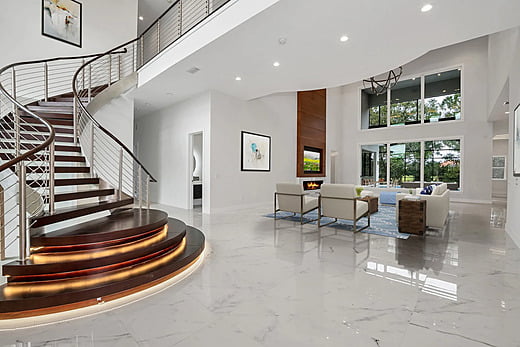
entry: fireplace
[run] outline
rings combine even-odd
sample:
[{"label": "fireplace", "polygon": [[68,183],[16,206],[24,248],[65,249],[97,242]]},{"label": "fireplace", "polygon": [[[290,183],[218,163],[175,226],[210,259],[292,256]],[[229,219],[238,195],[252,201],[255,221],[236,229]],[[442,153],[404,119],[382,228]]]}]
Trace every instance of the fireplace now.
[{"label": "fireplace", "polygon": [[304,190],[315,190],[320,189],[324,181],[322,180],[315,180],[311,181],[303,181],[303,186]]}]

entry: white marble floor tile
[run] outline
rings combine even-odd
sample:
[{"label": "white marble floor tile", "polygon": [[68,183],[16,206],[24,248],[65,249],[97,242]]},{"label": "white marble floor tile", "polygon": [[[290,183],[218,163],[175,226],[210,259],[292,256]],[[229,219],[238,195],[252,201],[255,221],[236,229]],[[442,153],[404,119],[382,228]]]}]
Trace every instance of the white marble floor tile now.
[{"label": "white marble floor tile", "polygon": [[171,215],[199,228],[206,234],[209,250],[204,263],[187,279],[150,297],[114,310],[70,321],[32,328],[0,332],[0,346],[59,346],[253,346],[298,346],[413,347],[520,346],[517,323],[520,319],[520,251],[503,230],[504,206],[453,204],[448,227],[443,231],[429,231],[426,237],[413,237],[402,240],[360,233],[338,232],[326,227],[320,233],[316,226],[262,217],[271,212],[271,206],[219,212],[211,215],[203,215],[199,209],[187,210],[162,206]]}]

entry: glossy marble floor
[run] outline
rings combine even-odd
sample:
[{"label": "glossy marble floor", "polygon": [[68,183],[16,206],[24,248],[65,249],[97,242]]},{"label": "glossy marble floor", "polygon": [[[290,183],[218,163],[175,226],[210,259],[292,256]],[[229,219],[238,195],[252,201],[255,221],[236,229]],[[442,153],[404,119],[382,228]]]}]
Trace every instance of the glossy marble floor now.
[{"label": "glossy marble floor", "polygon": [[172,215],[200,228],[207,236],[211,250],[202,266],[190,277],[174,286],[141,301],[107,312],[66,322],[26,329],[0,332],[0,346],[313,346],[368,346],[373,347],[408,346],[520,346],[520,252],[504,231],[505,210],[503,206],[460,204],[453,203],[448,227],[443,233],[431,232],[424,238],[414,237],[404,240],[361,234],[341,233],[336,235],[332,229],[324,228],[320,236],[313,224],[304,226],[285,220],[275,221],[261,216],[271,211],[269,207],[207,215],[196,212],[163,207]]}]

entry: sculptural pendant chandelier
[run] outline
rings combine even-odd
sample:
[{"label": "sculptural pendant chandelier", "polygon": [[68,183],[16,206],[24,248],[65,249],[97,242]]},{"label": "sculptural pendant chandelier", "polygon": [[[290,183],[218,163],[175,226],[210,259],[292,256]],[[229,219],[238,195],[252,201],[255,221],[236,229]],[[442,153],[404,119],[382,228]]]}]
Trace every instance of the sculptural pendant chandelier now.
[{"label": "sculptural pendant chandelier", "polygon": [[374,77],[367,79],[363,80],[363,85],[365,89],[370,89],[371,92],[378,95],[385,93],[387,89],[393,87],[398,81],[402,74],[402,66],[400,67],[389,71],[386,78],[378,79]]}]

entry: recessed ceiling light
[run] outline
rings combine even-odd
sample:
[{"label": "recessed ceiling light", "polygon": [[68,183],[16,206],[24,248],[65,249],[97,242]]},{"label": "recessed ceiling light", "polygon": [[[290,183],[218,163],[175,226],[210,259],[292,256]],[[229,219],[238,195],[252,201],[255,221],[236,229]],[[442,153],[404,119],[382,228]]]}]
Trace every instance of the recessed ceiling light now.
[{"label": "recessed ceiling light", "polygon": [[431,4],[426,4],[421,8],[421,12],[426,12],[430,11],[433,7]]},{"label": "recessed ceiling light", "polygon": [[340,41],[343,42],[345,42],[349,40],[349,37],[346,35],[344,35],[340,37]]},{"label": "recessed ceiling light", "polygon": [[277,61],[276,60],[273,64],[274,67],[279,67],[280,65],[281,64]]},{"label": "recessed ceiling light", "polygon": [[236,76],[235,79],[236,81],[240,81],[243,79],[239,76]]},{"label": "recessed ceiling light", "polygon": [[141,22],[142,20],[143,22],[144,18],[143,16],[139,16],[138,18]]},{"label": "recessed ceiling light", "polygon": [[510,114],[510,112],[509,111],[505,111],[505,114]]},{"label": "recessed ceiling light", "polygon": [[442,92],[445,93],[446,93],[446,89],[443,89]]},{"label": "recessed ceiling light", "polygon": [[287,42],[287,38],[284,37],[280,37],[278,41],[280,45],[285,45]]}]

